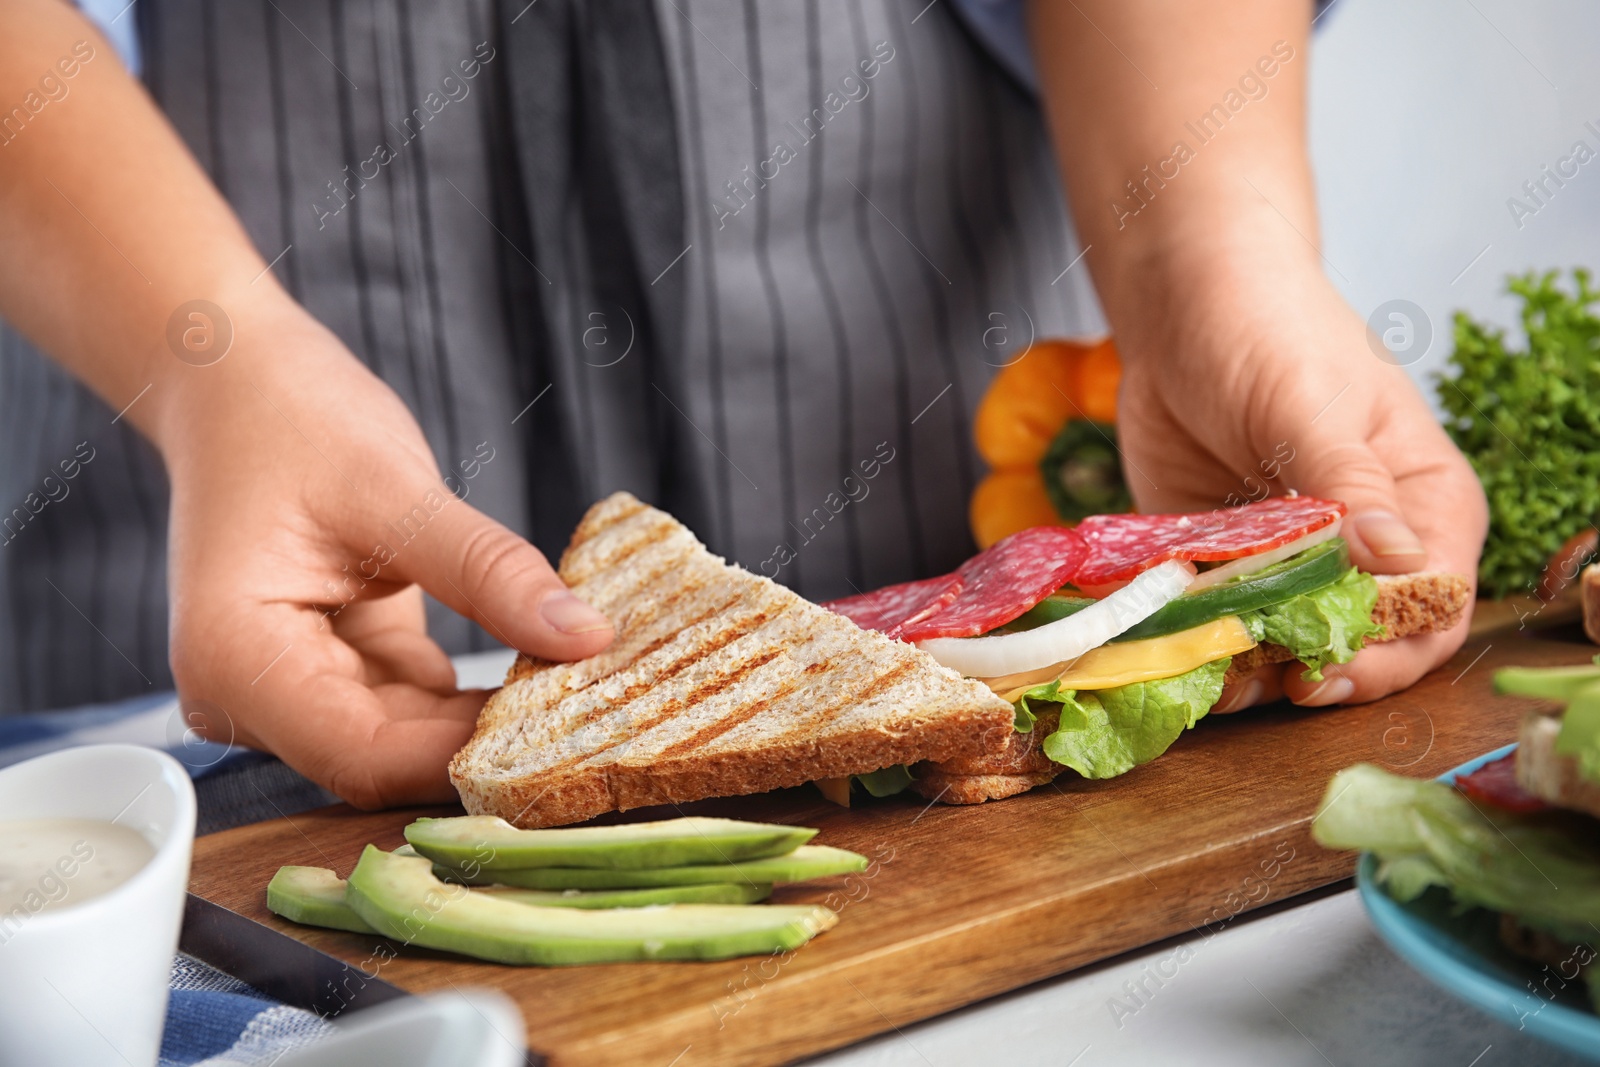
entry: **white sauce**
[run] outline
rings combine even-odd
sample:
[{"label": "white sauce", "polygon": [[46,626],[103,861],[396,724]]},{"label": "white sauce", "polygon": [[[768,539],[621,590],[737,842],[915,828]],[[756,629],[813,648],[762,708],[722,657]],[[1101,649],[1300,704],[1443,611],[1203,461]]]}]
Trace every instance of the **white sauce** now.
[{"label": "white sauce", "polygon": [[107,821],[86,819],[43,818],[0,822],[0,917],[36,914],[89,900],[115,889],[143,868],[155,854],[150,842],[135,830]]}]

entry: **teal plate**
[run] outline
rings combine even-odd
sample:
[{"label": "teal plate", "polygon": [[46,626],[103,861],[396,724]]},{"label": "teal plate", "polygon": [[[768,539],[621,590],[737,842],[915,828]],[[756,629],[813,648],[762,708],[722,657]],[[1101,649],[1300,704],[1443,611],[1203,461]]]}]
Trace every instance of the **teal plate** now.
[{"label": "teal plate", "polygon": [[[1434,888],[1406,905],[1392,899],[1375,880],[1376,860],[1371,853],[1363,853],[1355,876],[1361,900],[1377,931],[1402,958],[1436,984],[1502,1022],[1600,1064],[1600,1017],[1589,1010],[1582,979],[1563,980],[1559,972],[1516,957],[1502,946],[1498,937],[1498,915],[1479,908],[1457,914],[1446,892]],[[1514,744],[1486,754],[1439,777],[1447,783],[1515,750]]]}]

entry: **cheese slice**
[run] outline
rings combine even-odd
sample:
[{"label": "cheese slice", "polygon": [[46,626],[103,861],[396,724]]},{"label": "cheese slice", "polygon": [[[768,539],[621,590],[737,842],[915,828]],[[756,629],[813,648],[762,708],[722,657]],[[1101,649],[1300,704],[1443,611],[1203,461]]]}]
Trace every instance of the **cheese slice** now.
[{"label": "cheese slice", "polygon": [[850,807],[850,795],[852,780],[850,776],[817,779],[814,783],[824,798],[837,805],[846,808]]},{"label": "cheese slice", "polygon": [[1251,649],[1257,643],[1237,616],[1228,616],[1172,635],[1103,645],[1088,652],[1074,660],[1040,670],[991,679],[981,679],[1003,699],[1013,702],[1032,687],[1057,679],[1063,689],[1092,691],[1180,675],[1212,661]]}]

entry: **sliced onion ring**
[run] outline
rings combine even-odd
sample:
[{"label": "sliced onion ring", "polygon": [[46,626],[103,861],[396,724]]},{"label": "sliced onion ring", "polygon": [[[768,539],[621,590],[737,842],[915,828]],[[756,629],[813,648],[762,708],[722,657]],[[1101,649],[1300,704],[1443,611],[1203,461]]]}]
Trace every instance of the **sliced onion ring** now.
[{"label": "sliced onion ring", "polygon": [[1298,539],[1265,552],[1232,560],[1215,568],[1201,573],[1197,579],[1189,588],[1188,592],[1193,593],[1260,570],[1298,554],[1303,551],[1337,537],[1342,525],[1342,517],[1336,517],[1333,522]]},{"label": "sliced onion ring", "polygon": [[1138,575],[1128,585],[1075,614],[1034,629],[1011,634],[966,638],[933,638],[916,643],[940,663],[969,677],[992,678],[1041,668],[1071,660],[1103,644],[1152,615],[1163,606],[1181,595],[1196,577],[1181,561],[1167,561]]}]

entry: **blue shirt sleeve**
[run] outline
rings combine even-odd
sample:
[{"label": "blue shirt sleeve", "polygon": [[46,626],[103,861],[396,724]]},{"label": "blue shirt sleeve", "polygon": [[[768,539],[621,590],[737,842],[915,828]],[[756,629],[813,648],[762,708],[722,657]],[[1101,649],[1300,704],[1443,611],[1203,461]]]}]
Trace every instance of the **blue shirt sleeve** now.
[{"label": "blue shirt sleeve", "polygon": [[[1029,44],[1024,14],[1024,0],[951,0],[957,15],[998,64],[1031,92],[1037,93],[1038,83]],[[1322,26],[1322,15],[1339,0],[1316,0],[1315,27]]]},{"label": "blue shirt sleeve", "polygon": [[125,67],[137,77],[141,71],[141,59],[135,8],[136,0],[76,0],[76,5],[96,26],[114,47]]}]

